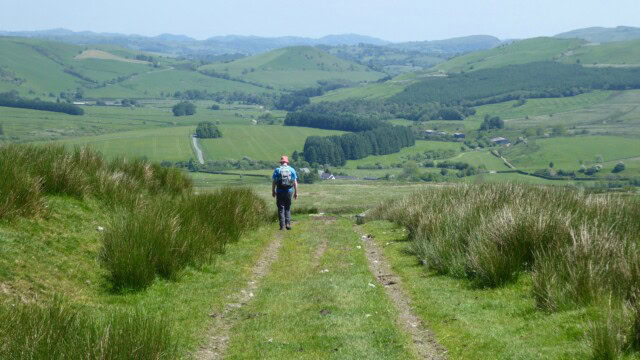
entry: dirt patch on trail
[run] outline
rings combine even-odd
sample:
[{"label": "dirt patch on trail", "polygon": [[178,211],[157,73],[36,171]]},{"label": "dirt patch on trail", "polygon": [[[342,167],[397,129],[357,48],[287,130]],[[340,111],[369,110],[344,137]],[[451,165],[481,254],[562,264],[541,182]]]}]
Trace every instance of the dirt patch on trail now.
[{"label": "dirt patch on trail", "polygon": [[312,268],[316,268],[320,265],[320,261],[325,253],[328,246],[328,240],[324,237],[321,242],[316,249],[313,255],[312,262]]},{"label": "dirt patch on trail", "polygon": [[277,260],[280,249],[282,245],[283,233],[278,233],[273,241],[266,248],[252,270],[252,273],[245,287],[237,293],[230,296],[230,300],[220,311],[215,309],[209,316],[215,319],[213,324],[209,329],[207,335],[207,345],[200,349],[196,355],[196,359],[202,360],[219,359],[223,358],[229,343],[231,330],[241,319],[238,314],[237,310],[245,306],[254,297],[254,292],[258,289],[259,281],[267,275],[272,264]]},{"label": "dirt patch on trail", "polygon": [[406,332],[410,335],[414,345],[414,350],[420,358],[437,360],[446,359],[447,350],[436,341],[433,334],[415,313],[411,305],[411,299],[405,292],[402,286],[402,282],[400,278],[392,272],[390,264],[383,255],[382,250],[371,236],[364,233],[363,227],[358,226],[354,227],[360,234],[368,261],[369,269],[376,278],[379,284],[383,286],[387,294],[391,300],[398,313],[398,317],[395,322]]}]

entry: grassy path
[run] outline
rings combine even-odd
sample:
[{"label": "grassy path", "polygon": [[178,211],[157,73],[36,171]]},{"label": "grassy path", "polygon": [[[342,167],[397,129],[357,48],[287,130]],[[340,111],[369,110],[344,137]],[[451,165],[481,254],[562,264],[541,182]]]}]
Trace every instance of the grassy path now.
[{"label": "grassy path", "polygon": [[[225,324],[221,333],[212,328],[213,337],[226,338],[224,348],[207,348],[209,358],[248,359],[262,358],[275,359],[316,359],[320,358],[395,359],[439,358],[433,352],[427,356],[416,341],[414,334],[405,330],[398,319],[406,319],[406,309],[399,310],[379,279],[371,273],[365,245],[350,219],[329,217],[304,217],[295,222],[293,231],[282,233],[282,239],[273,240],[279,243],[278,254],[271,254],[266,275],[244,292],[245,304],[232,299],[220,317]],[[433,342],[424,341],[428,347]]]}]

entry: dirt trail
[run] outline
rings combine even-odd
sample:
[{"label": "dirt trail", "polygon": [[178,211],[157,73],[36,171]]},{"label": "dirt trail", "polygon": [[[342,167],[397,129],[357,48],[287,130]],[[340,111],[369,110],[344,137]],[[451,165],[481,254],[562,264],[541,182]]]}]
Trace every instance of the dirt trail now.
[{"label": "dirt trail", "polygon": [[364,230],[360,225],[355,228],[361,236],[368,261],[369,269],[376,278],[379,284],[383,286],[387,294],[393,303],[398,313],[397,324],[401,328],[411,336],[414,345],[414,349],[418,356],[423,359],[432,359],[436,360],[445,359],[447,351],[437,342],[433,334],[423,323],[413,310],[410,297],[406,294],[402,287],[402,282],[400,278],[392,272],[390,264],[383,255],[382,250],[371,236],[365,234]]},{"label": "dirt trail", "polygon": [[[323,256],[328,246],[328,239],[323,238],[321,242],[316,249],[313,256],[312,261],[312,265],[314,268],[318,267]],[[322,222],[325,226],[330,225],[335,223],[337,217],[325,216],[315,216],[311,219],[318,222]]]},{"label": "dirt trail", "polygon": [[196,355],[196,359],[201,360],[219,359],[223,358],[229,343],[229,339],[230,331],[240,319],[236,315],[238,310],[247,304],[253,296],[259,285],[259,281],[267,275],[272,264],[277,260],[283,237],[282,233],[278,233],[275,238],[267,247],[253,268],[252,273],[244,289],[235,294],[230,297],[230,301],[225,305],[223,309],[215,309],[210,315],[215,321],[207,333],[208,343]]}]

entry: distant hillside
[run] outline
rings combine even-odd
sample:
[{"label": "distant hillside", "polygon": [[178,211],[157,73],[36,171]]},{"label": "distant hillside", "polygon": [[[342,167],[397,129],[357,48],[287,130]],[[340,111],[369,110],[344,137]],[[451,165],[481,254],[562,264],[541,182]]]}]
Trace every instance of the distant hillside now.
[{"label": "distant hillside", "polygon": [[627,41],[636,39],[640,39],[640,28],[623,26],[619,26],[614,28],[594,27],[574,30],[556,35],[557,38],[577,38],[586,40],[590,42],[601,43],[612,42]]},{"label": "distant hillside", "polygon": [[423,53],[454,55],[476,51],[490,49],[498,46],[502,43],[501,40],[495,37],[486,35],[474,35],[476,36],[471,36],[448,39],[444,40],[415,42],[410,42],[391,44],[388,46],[390,47],[407,51],[415,51]]},{"label": "distant hillside", "polygon": [[273,91],[255,85],[207,76],[197,72],[191,63],[130,50],[115,46],[80,46],[64,43],[30,38],[0,37],[0,92],[15,90],[27,98],[39,97],[44,100],[55,100],[63,96],[75,99],[86,97],[96,97],[119,98],[127,97],[140,98],[159,97],[165,94],[172,94],[177,91],[194,90],[206,90],[210,92],[231,92],[236,91],[255,94]]},{"label": "distant hillside", "polygon": [[570,52],[564,54],[561,61],[567,63],[580,63],[586,66],[640,66],[640,39],[631,41],[602,43],[590,43]]},{"label": "distant hillside", "polygon": [[577,49],[586,43],[586,41],[577,39],[563,39],[542,37],[518,41],[489,50],[476,52],[454,58],[437,66],[435,70],[446,72],[458,72],[500,67],[508,65],[522,64],[541,61],[551,61],[559,59],[565,53]]},{"label": "distant hillside", "polygon": [[375,81],[386,75],[373,71],[364,66],[338,58],[319,49],[311,47],[289,47],[254,56],[241,59],[228,63],[206,65],[199,68],[199,72],[267,85],[282,89],[296,89],[317,86],[318,81],[360,82]]},{"label": "distant hillside", "polygon": [[201,41],[182,35],[164,34],[153,37],[107,33],[97,33],[88,31],[76,32],[64,29],[54,29],[43,31],[0,32],[0,35],[36,38],[58,41],[80,45],[89,45],[106,44],[117,45],[136,50],[159,53],[189,56],[197,56],[242,53],[248,55],[261,53],[280,48],[293,46],[338,45],[355,45],[361,43],[366,43],[378,45],[383,45],[389,42],[372,37],[353,34],[330,35],[317,39],[290,36],[269,38],[265,37],[232,35],[214,37]]}]

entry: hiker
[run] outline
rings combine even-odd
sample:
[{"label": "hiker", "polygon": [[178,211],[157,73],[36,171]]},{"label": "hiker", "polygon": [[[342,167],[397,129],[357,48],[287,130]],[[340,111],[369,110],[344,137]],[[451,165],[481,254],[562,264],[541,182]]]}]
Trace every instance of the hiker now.
[{"label": "hiker", "polygon": [[282,156],[280,159],[281,166],[275,169],[272,178],[273,178],[272,187],[272,196],[276,198],[276,202],[278,209],[280,230],[284,230],[285,226],[287,230],[291,230],[290,211],[292,196],[296,199],[298,198],[298,190],[297,175],[294,169],[288,165],[289,161],[287,156]]}]

